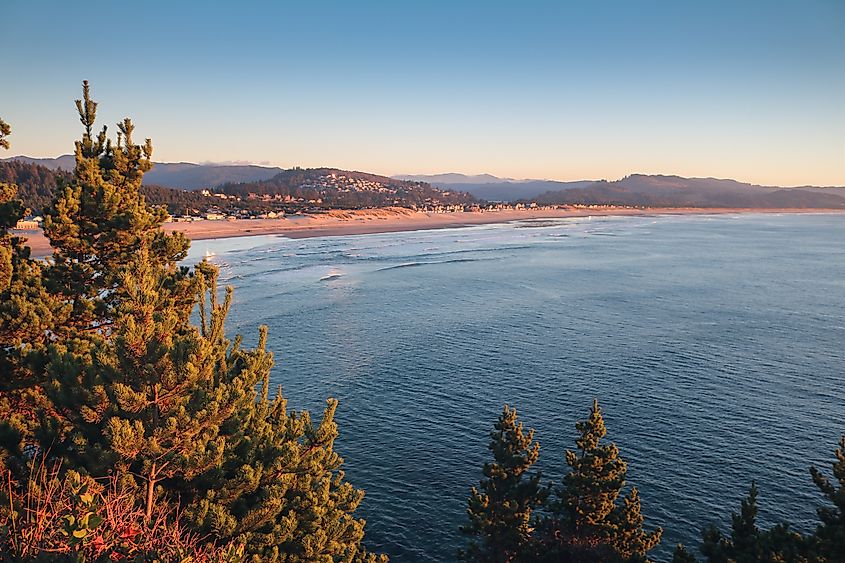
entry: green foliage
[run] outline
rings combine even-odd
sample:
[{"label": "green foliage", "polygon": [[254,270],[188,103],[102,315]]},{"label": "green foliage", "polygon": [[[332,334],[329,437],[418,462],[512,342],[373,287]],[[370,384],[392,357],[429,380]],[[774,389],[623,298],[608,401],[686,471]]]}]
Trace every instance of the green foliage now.
[{"label": "green foliage", "polygon": [[566,461],[569,468],[561,486],[554,489],[554,496],[549,496],[550,487],[541,487],[539,474],[529,477],[524,475],[537,460],[540,445],[533,441],[533,431],[526,435],[516,421],[516,412],[506,407],[497,424],[490,447],[494,454],[495,463],[485,465],[480,489],[473,489],[468,505],[470,524],[462,530],[471,536],[470,546],[462,555],[469,561],[603,561],[607,562],[646,561],[647,554],[659,543],[662,529],[646,532],[637,488],[632,488],[623,496],[627,466],[614,443],[604,443],[606,430],[598,403],[594,402],[589,419],[575,424],[580,434],[576,442],[578,451],[566,451]]},{"label": "green foliage", "polygon": [[[845,560],[845,482],[845,435],[835,451],[836,460],[833,464],[834,482],[815,468],[810,469],[813,481],[832,506],[823,506],[816,509],[821,522],[813,534],[803,535],[791,530],[788,523],[780,523],[767,530],[760,530],[757,525],[758,509],[757,505],[758,487],[753,483],[746,499],[741,502],[740,511],[732,515],[730,536],[726,537],[715,525],[708,526],[702,533],[703,539],[700,550],[706,561],[712,563],[800,562],[827,563],[841,563]],[[696,560],[684,547],[679,545],[673,558],[676,563],[688,563]]]},{"label": "green foliage", "polygon": [[[702,532],[703,540],[700,549],[707,561],[715,563],[720,562],[747,563],[769,561],[775,562],[780,561],[800,562],[817,560],[808,556],[807,547],[801,535],[791,531],[787,524],[779,524],[768,530],[760,530],[757,525],[758,510],[757,506],[758,490],[753,482],[748,495],[742,502],[740,512],[732,514],[731,537],[725,537],[716,526],[711,525]],[[685,553],[686,560],[695,561],[690,554]]]},{"label": "green foliage", "polygon": [[[27,437],[32,435],[37,422],[37,411],[45,407],[45,399],[38,383],[38,378],[29,365],[28,358],[33,347],[43,345],[49,338],[49,329],[54,318],[63,314],[64,308],[60,302],[47,294],[42,284],[43,264],[29,260],[29,249],[23,243],[23,239],[11,235],[9,231],[23,215],[24,209],[17,197],[15,184],[0,182],[0,470],[10,462],[9,451],[20,457]],[[11,132],[10,126],[0,119],[0,134],[3,148],[8,148],[9,144],[6,138]]]},{"label": "green foliage", "polygon": [[562,486],[555,490],[556,500],[551,507],[551,517],[547,520],[544,540],[546,551],[554,558],[566,560],[589,560],[593,559],[630,561],[645,560],[647,553],[659,543],[662,532],[659,528],[652,532],[644,532],[638,489],[633,488],[621,499],[628,465],[620,456],[616,444],[603,442],[607,432],[598,402],[594,401],[589,418],[576,424],[579,436],[576,441],[577,451],[566,451],[566,462],[570,469],[564,478]]},{"label": "green foliage", "polygon": [[31,214],[40,215],[49,207],[56,194],[69,182],[72,177],[70,173],[60,170],[52,170],[44,166],[19,160],[2,160],[0,164],[0,182],[13,183],[17,185],[18,189],[17,197],[21,200],[23,207],[29,210]]},{"label": "green foliage", "polygon": [[83,480],[77,472],[70,472],[68,476],[69,484],[69,497],[71,504],[70,512],[62,517],[63,526],[60,532],[68,538],[67,545],[73,549],[91,542],[97,529],[102,524],[103,519],[97,512],[100,508],[95,501],[96,496],[88,491],[90,483]]},{"label": "green foliage", "polygon": [[825,497],[833,506],[820,507],[817,512],[821,522],[816,532],[814,540],[814,549],[820,558],[824,558],[829,561],[845,560],[845,435],[843,435],[835,452],[836,461],[832,465],[833,481],[814,467],[810,469],[813,481]]},{"label": "green foliage", "polygon": [[[1,160],[0,165],[0,182],[13,183],[18,186],[18,196],[26,209],[35,215],[43,214],[50,206],[56,194],[61,193],[73,178],[72,174],[61,169],[53,170],[42,165],[18,160]],[[190,213],[190,210],[206,211],[210,206],[218,206],[227,211],[234,212],[244,209],[256,212],[272,208],[259,201],[250,201],[222,200],[206,196],[199,192],[144,184],[138,191],[151,206],[164,206],[171,215]]]},{"label": "green foliage", "polygon": [[490,450],[493,454],[493,463],[484,463],[482,479],[478,488],[473,487],[467,510],[469,524],[462,528],[462,532],[470,537],[469,547],[459,555],[466,561],[500,562],[526,560],[529,556],[533,529],[532,514],[546,500],[547,492],[540,484],[541,473],[528,473],[538,459],[540,446],[534,439],[534,430],[525,431],[521,422],[517,422],[517,411],[505,406],[491,433]]},{"label": "green foliage", "polygon": [[76,142],[74,179],[57,197],[52,207],[45,215],[44,231],[53,248],[53,263],[48,276],[55,292],[60,292],[73,307],[66,326],[72,336],[80,330],[102,332],[101,327],[113,320],[106,318],[115,307],[110,301],[120,298],[119,283],[127,270],[132,268],[139,252],[144,251],[152,267],[164,269],[174,284],[188,275],[175,264],[185,257],[189,243],[181,233],[164,233],[160,228],[167,215],[165,210],[150,207],[139,193],[143,173],[151,168],[152,145],[149,139],[142,145],[134,144],[132,138],[134,127],[128,118],[119,123],[116,144],[107,138],[105,126],[94,138],[93,132],[97,105],[90,97],[86,81],[83,87],[83,99],[76,102],[84,129],[82,140]]},{"label": "green foliage", "polygon": [[678,544],[673,554],[672,563],[695,563],[696,561],[695,557],[689,552],[683,544]]},{"label": "green foliage", "polygon": [[[232,558],[259,561],[383,561],[361,547],[365,522],[352,516],[364,494],[343,480],[341,457],[334,451],[336,401],[330,400],[320,423],[312,423],[309,413],[290,412],[281,393],[269,397],[269,376],[273,362],[262,327],[258,347],[244,350],[240,338],[226,339],[225,322],[233,298],[229,287],[220,301],[216,268],[205,262],[190,270],[177,264],[186,256],[188,241],[180,234],[166,234],[160,228],[167,212],[149,206],[141,192],[142,175],[151,167],[152,143],[134,144],[131,120],[119,122],[117,140],[109,139],[105,128],[94,134],[97,107],[85,82],[82,97],[76,104],[85,133],[76,144],[74,173],[45,214],[45,232],[53,248],[52,259],[42,264],[22,257],[16,272],[29,272],[20,293],[31,298],[37,312],[49,305],[43,321],[18,326],[3,305],[1,350],[10,351],[4,361],[16,370],[0,390],[0,406],[12,420],[0,431],[6,463],[19,478],[32,468],[33,452],[87,478],[112,479],[142,516],[141,526],[153,529],[163,514],[173,523],[174,514],[202,538],[198,543],[219,542],[243,547]],[[84,544],[99,528],[97,506],[82,485],[71,484],[72,511],[63,514],[61,528],[69,549]],[[190,323],[193,311],[199,314],[199,326]],[[13,421],[15,412],[30,413]]]}]

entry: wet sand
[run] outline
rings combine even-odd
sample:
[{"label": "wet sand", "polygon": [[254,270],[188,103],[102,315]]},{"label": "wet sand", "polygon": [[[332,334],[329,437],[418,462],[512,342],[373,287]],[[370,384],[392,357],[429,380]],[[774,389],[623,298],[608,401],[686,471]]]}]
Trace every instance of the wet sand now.
[{"label": "wet sand", "polygon": [[[690,208],[631,208],[605,206],[592,208],[539,209],[444,213],[418,212],[403,208],[388,208],[367,210],[345,211],[336,210],[314,215],[293,216],[275,219],[233,220],[182,222],[170,222],[163,225],[164,231],[181,231],[192,240],[202,240],[246,236],[277,234],[291,238],[355,235],[458,227],[523,220],[594,216],[622,216],[767,213],[845,213],[843,210],[805,209]],[[17,235],[26,237],[34,257],[43,257],[50,254],[50,246],[41,231],[14,231]]]}]

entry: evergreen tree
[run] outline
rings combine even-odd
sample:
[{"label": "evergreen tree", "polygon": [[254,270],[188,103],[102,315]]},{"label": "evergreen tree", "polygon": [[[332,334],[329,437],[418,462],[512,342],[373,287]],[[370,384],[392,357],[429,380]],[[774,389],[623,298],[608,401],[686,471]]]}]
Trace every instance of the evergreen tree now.
[{"label": "evergreen tree", "polygon": [[530,475],[529,471],[538,459],[540,446],[534,439],[533,429],[526,432],[521,422],[517,423],[517,412],[506,405],[491,433],[489,448],[493,455],[494,462],[484,464],[482,479],[478,488],[473,487],[468,503],[469,524],[461,528],[462,532],[470,537],[469,547],[460,553],[461,558],[468,561],[489,562],[508,562],[528,559],[533,529],[533,513],[545,500],[547,492],[540,484],[541,475],[538,471]]},{"label": "evergreen tree", "polygon": [[[709,563],[732,563],[785,562],[804,562],[816,560],[808,557],[804,540],[801,535],[791,531],[788,524],[779,524],[768,530],[760,530],[757,525],[758,508],[757,504],[758,490],[753,482],[748,495],[742,502],[739,513],[731,514],[731,537],[725,537],[716,526],[712,525],[705,529],[702,534],[703,539],[700,550]],[[675,554],[676,559],[686,557],[680,561],[696,561],[691,555],[679,546]]]},{"label": "evergreen tree", "polygon": [[[187,277],[187,271],[175,265],[186,256],[189,243],[182,233],[164,233],[160,227],[168,215],[164,209],[150,207],[139,193],[143,176],[151,167],[152,145],[149,139],[142,145],[133,144],[134,125],[128,117],[119,123],[116,143],[107,137],[107,127],[94,136],[97,104],[90,97],[89,85],[86,80],[83,84],[83,99],[75,101],[84,130],[82,138],[75,145],[76,165],[72,182],[60,192],[45,216],[44,230],[53,248],[52,263],[49,273],[52,290],[64,296],[71,306],[71,315],[63,327],[71,337],[83,330],[106,334],[112,321],[110,315],[116,308],[112,301],[120,298],[120,281],[125,272],[133,266],[137,255],[143,249],[152,267],[166,270],[172,285]],[[191,292],[187,291],[182,297],[190,306]]]},{"label": "evergreen tree", "polygon": [[[24,210],[20,201],[16,199],[17,187],[13,184],[2,182],[0,186],[0,291],[7,291],[12,283],[13,263],[15,256],[20,254],[21,250],[20,241],[7,232],[24,216]],[[11,127],[0,117],[0,148],[8,149],[10,145],[7,137],[11,134]]]},{"label": "evergreen tree", "polygon": [[[337,431],[333,418],[336,403],[331,400],[320,424],[313,424],[308,413],[289,412],[282,394],[269,398],[269,378],[273,357],[266,349],[266,330],[262,329],[256,349],[242,349],[240,336],[232,342],[225,337],[225,320],[231,304],[232,290],[219,302],[216,268],[204,262],[192,271],[177,264],[186,254],[189,242],[180,234],[165,234],[160,227],[167,213],[149,206],[139,191],[143,174],[150,169],[151,143],[133,144],[131,120],[121,121],[116,142],[108,140],[105,129],[93,136],[97,105],[84,82],[83,99],[76,102],[85,133],[77,144],[74,179],[57,197],[45,220],[45,232],[53,247],[53,259],[38,272],[47,295],[43,303],[59,304],[48,325],[19,338],[26,365],[35,377],[28,380],[28,390],[39,390],[46,403],[30,401],[26,406],[40,423],[31,433],[20,432],[17,445],[5,449],[22,473],[35,454],[92,477],[116,476],[123,491],[131,491],[148,520],[165,503],[175,506],[207,540],[244,545],[246,554],[256,561],[371,561],[379,559],[362,548],[364,521],[352,516],[364,494],[344,481],[340,457],[332,450]],[[199,310],[199,327],[190,322],[193,310]]]},{"label": "evergreen tree", "polygon": [[756,519],[758,512],[757,503],[758,491],[755,483],[752,483],[748,496],[741,503],[740,512],[732,515],[731,537],[726,539],[714,525],[704,531],[701,551],[710,562],[727,561],[749,562],[759,561],[761,556],[761,549],[759,531],[756,524]]},{"label": "evergreen tree", "polygon": [[[46,403],[38,375],[32,370],[28,359],[33,349],[44,345],[49,339],[49,328],[55,324],[54,319],[63,317],[65,309],[61,301],[47,294],[42,283],[42,264],[30,259],[29,248],[25,246],[23,238],[12,235],[9,231],[25,213],[24,207],[16,197],[16,185],[0,181],[0,470],[8,462],[14,460],[7,455],[10,451],[19,457],[30,440],[37,424],[37,411],[46,408]],[[9,148],[10,126],[0,118],[0,147]]]},{"label": "evergreen tree", "polygon": [[673,554],[672,563],[694,563],[698,560],[689,552],[683,544],[678,544]]},{"label": "evergreen tree", "polygon": [[819,558],[829,562],[845,561],[845,435],[843,435],[835,452],[836,461],[833,465],[833,481],[814,467],[811,470],[812,479],[821,492],[834,505],[831,507],[820,507],[817,512],[821,522],[817,529],[813,540],[815,552]]},{"label": "evergreen tree", "polygon": [[543,541],[547,555],[551,560],[572,561],[630,561],[645,560],[647,553],[659,543],[662,532],[659,528],[652,532],[644,532],[639,497],[635,487],[619,503],[619,499],[625,484],[627,464],[621,457],[615,444],[603,442],[606,430],[598,402],[594,401],[589,419],[575,424],[580,435],[576,442],[578,451],[566,451],[566,461],[571,469],[556,492],[557,501],[551,506],[552,516],[546,520]]}]

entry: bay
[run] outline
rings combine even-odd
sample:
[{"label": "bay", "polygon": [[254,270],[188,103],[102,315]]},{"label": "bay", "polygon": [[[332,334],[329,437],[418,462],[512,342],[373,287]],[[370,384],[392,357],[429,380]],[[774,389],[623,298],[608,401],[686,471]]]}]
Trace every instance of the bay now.
[{"label": "bay", "polygon": [[565,471],[564,450],[574,446],[575,421],[585,418],[594,397],[601,402],[610,435],[629,462],[628,482],[639,487],[648,527],[666,528],[657,559],[667,560],[676,542],[697,546],[700,529],[709,522],[725,524],[754,479],[759,485],[762,523],[789,519],[802,530],[811,528],[820,499],[807,470],[812,463],[828,471],[845,423],[845,215],[746,214],[540,220],[466,228],[296,240],[272,236],[194,242],[188,264],[208,254],[236,293],[228,329],[254,344],[259,324],[269,325],[269,346],[278,360],[272,376],[294,408],[321,412],[327,397],[339,398],[337,449],[345,459],[346,478],[367,492],[359,512],[367,521],[367,546],[400,561],[452,561],[463,540],[459,533],[470,488],[480,477],[490,430],[504,403],[514,406],[542,444],[539,466],[548,479],[559,480]]}]

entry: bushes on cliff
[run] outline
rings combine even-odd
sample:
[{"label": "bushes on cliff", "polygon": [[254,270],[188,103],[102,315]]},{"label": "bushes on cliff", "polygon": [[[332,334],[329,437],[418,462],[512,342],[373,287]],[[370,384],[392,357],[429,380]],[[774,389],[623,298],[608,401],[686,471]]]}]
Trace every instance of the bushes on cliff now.
[{"label": "bushes on cliff", "polygon": [[[342,460],[332,447],[338,431],[333,419],[337,402],[330,399],[320,421],[313,421],[309,413],[290,410],[280,392],[270,395],[271,353],[266,350],[266,330],[262,328],[257,347],[249,349],[226,337],[225,322],[231,303],[231,288],[221,300],[215,267],[205,262],[192,269],[180,265],[190,244],[182,234],[161,231],[166,211],[149,206],[140,191],[142,176],[151,168],[152,142],[134,143],[134,124],[128,118],[119,123],[116,138],[109,139],[106,128],[95,130],[97,104],[91,98],[87,81],[76,106],[84,129],[76,145],[74,178],[59,192],[45,215],[45,231],[54,252],[46,263],[32,261],[19,242],[5,234],[2,242],[4,306],[0,311],[0,364],[5,368],[0,383],[0,437],[11,505],[34,503],[28,478],[37,463],[56,468],[56,506],[65,506],[74,493],[67,480],[80,478],[90,488],[118,485],[122,501],[146,531],[160,522],[188,530],[197,549],[209,545],[241,546],[247,559],[266,561],[371,561],[379,559],[362,548],[364,522],[353,515],[364,494],[343,480]],[[89,507],[95,521],[108,521],[101,509],[109,499],[98,493],[104,505]],[[17,211],[13,210],[0,226],[8,228]],[[18,526],[5,531],[16,542]],[[15,310],[14,303],[27,304],[28,312]],[[13,207],[6,195],[0,204]]]}]

